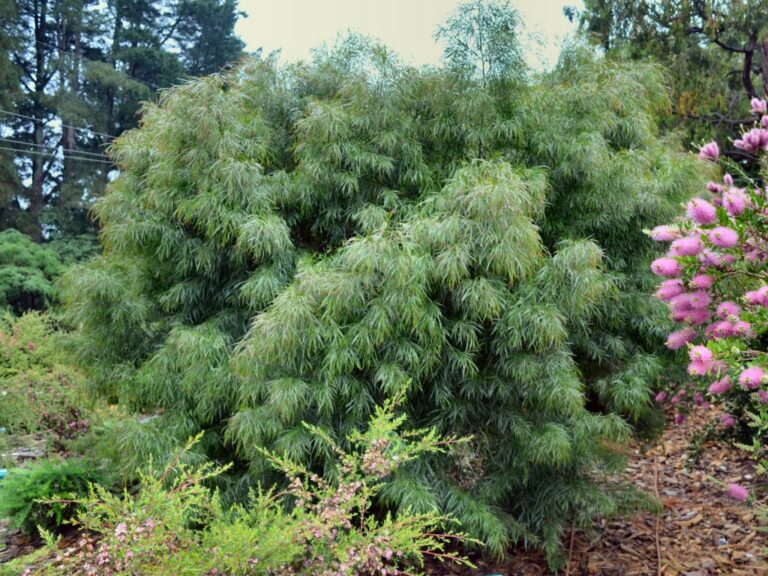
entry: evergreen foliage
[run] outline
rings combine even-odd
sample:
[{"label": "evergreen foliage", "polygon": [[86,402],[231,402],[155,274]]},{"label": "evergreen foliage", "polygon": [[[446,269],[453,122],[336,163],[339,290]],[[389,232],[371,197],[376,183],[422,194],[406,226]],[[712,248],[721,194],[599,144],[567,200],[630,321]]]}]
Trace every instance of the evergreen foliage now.
[{"label": "evergreen foliage", "polygon": [[64,271],[64,267],[54,251],[45,246],[34,243],[29,237],[14,229],[0,231],[0,308],[10,308],[17,313],[27,310],[40,310],[49,305],[58,292],[53,283],[54,279]]},{"label": "evergreen foliage", "polygon": [[32,535],[38,528],[49,529],[56,529],[75,516],[78,510],[77,499],[85,497],[88,493],[91,484],[102,480],[103,476],[93,464],[80,459],[66,459],[61,461],[47,460],[37,462],[25,468],[14,468],[0,486],[0,517],[10,519],[12,526]]},{"label": "evergreen foliage", "polygon": [[436,426],[442,434],[473,435],[471,444],[403,466],[382,489],[382,501],[395,508],[448,513],[498,554],[511,539],[542,547],[556,562],[563,528],[615,510],[625,501],[600,479],[622,462],[611,446],[630,432],[624,416],[640,416],[649,406],[650,389],[665,363],[651,351],[665,334],[663,309],[648,296],[653,281],[646,270],[652,246],[641,229],[663,219],[698,185],[697,166],[657,135],[652,113],[664,102],[659,70],[644,66],[616,66],[577,50],[567,54],[556,71],[536,85],[486,83],[455,68],[417,70],[403,66],[384,48],[356,37],[335,51],[319,53],[315,61],[285,68],[254,60],[227,74],[204,78],[173,89],[145,108],[141,127],[120,137],[112,150],[123,173],[95,209],[103,227],[104,255],[66,275],[70,319],[80,328],[80,355],[97,392],[156,419],[124,423],[115,432],[124,467],[132,471],[152,454],[165,459],[191,434],[205,430],[200,455],[236,463],[224,481],[234,495],[259,481],[278,480],[261,450],[266,448],[333,476],[332,452],[301,423],[318,424],[340,443],[386,399],[406,389],[403,410],[416,426]]}]

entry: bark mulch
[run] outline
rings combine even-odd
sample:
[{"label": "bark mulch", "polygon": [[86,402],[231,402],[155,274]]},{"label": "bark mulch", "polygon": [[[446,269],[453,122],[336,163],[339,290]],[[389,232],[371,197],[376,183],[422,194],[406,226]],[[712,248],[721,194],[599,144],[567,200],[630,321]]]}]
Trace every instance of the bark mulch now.
[{"label": "bark mulch", "polygon": [[[681,426],[670,425],[658,442],[651,446],[642,446],[638,441],[631,446],[625,479],[644,491],[658,496],[665,509],[659,517],[644,512],[633,517],[599,521],[589,532],[577,532],[566,539],[571,551],[568,566],[559,575],[576,576],[695,576],[728,575],[737,576],[768,575],[768,519],[757,517],[755,500],[740,504],[727,496],[727,485],[738,483],[748,488],[762,506],[768,505],[768,492],[765,479],[756,477],[754,464],[744,452],[715,439],[704,440],[702,431],[717,424],[720,414],[715,409],[700,410]],[[513,550],[504,562],[476,560],[477,570],[445,565],[430,566],[430,575],[458,575],[542,576],[553,575],[540,555],[525,550]]]}]

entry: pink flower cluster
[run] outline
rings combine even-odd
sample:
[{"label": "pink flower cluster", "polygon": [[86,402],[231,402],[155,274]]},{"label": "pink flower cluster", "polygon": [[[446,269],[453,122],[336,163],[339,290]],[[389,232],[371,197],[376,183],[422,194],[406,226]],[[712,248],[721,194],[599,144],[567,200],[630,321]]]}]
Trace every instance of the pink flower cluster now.
[{"label": "pink flower cluster", "polygon": [[[673,350],[687,349],[689,357],[688,372],[691,381],[657,393],[656,402],[669,402],[674,406],[676,423],[685,421],[686,403],[707,406],[707,399],[727,404],[728,412],[722,415],[721,422],[724,429],[750,430],[744,420],[768,403],[768,353],[761,339],[768,324],[768,202],[761,188],[738,186],[729,173],[720,181],[707,183],[707,197],[693,199],[687,204],[685,216],[675,223],[659,226],[649,233],[656,242],[670,243],[667,253],[652,263],[651,270],[662,279],[655,295],[668,304],[671,319],[680,325],[668,335],[666,345]],[[736,147],[751,153],[768,152],[768,105],[765,100],[752,99],[752,111],[760,118],[755,126],[733,143]],[[722,154],[716,142],[711,142],[701,148],[699,158],[711,162],[718,162]],[[749,496],[748,489],[733,483],[728,489],[729,496],[744,502]]]}]

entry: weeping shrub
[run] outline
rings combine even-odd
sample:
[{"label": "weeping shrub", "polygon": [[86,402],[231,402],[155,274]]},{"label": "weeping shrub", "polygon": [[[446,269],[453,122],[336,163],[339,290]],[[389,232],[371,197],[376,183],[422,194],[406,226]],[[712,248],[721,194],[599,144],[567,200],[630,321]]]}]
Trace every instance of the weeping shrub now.
[{"label": "weeping shrub", "polygon": [[206,431],[195,457],[235,463],[220,480],[233,497],[259,482],[281,482],[262,454],[265,448],[332,477],[332,453],[309,433],[303,421],[325,428],[340,445],[384,400],[406,388],[403,409],[415,426],[436,426],[441,434],[472,435],[471,444],[400,467],[381,490],[381,503],[394,508],[451,515],[497,554],[513,540],[541,547],[556,563],[565,526],[617,511],[628,499],[601,479],[622,464],[613,446],[630,432],[624,416],[639,417],[648,409],[650,390],[666,364],[652,351],[664,335],[665,312],[648,295],[651,244],[641,230],[666,215],[698,184],[697,165],[657,135],[652,116],[665,91],[655,68],[614,64],[574,51],[540,84],[482,84],[457,70],[415,69],[399,64],[390,52],[357,39],[336,52],[320,53],[315,61],[286,67],[254,60],[229,73],[196,80],[166,92],[159,103],[146,105],[141,128],[121,136],[112,149],[122,173],[95,209],[103,227],[103,255],[67,274],[66,295],[70,317],[80,329],[80,361],[88,368],[94,392],[128,406],[138,418],[114,426],[114,445],[126,472],[170,456],[188,436]]}]

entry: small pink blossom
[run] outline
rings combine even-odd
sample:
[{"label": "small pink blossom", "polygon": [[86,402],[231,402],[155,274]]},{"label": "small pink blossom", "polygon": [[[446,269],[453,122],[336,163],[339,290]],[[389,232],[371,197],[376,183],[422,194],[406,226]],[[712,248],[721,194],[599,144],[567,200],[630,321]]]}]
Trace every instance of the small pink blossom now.
[{"label": "small pink blossom", "polygon": [[697,335],[696,329],[690,328],[686,328],[684,329],[670,333],[666,342],[666,346],[671,349],[676,350],[682,348],[695,339]]},{"label": "small pink blossom", "polygon": [[756,98],[752,98],[751,102],[751,108],[753,113],[757,115],[762,115],[766,114],[767,107],[766,106],[766,101],[761,99]]},{"label": "small pink blossom", "polygon": [[708,390],[711,394],[716,395],[720,395],[724,394],[730,390],[732,386],[732,381],[730,377],[726,376],[725,377],[716,381],[709,386]]},{"label": "small pink blossom", "polygon": [[693,236],[688,236],[675,240],[672,244],[669,253],[673,256],[692,256],[697,255],[703,251],[704,245],[699,237]]},{"label": "small pink blossom", "polygon": [[704,274],[699,274],[692,279],[689,286],[696,288],[704,290],[711,288],[714,283],[714,279],[712,276]]},{"label": "small pink blossom", "polygon": [[719,148],[716,142],[712,141],[704,145],[700,150],[699,157],[703,160],[718,161],[720,153]]},{"label": "small pink blossom", "polygon": [[736,500],[741,502],[746,501],[749,497],[749,491],[741,485],[733,483],[729,485],[728,493],[730,497]]},{"label": "small pink blossom", "polygon": [[666,391],[660,391],[655,397],[655,401],[658,403],[662,403],[666,401],[668,395]]},{"label": "small pink blossom", "polygon": [[724,414],[721,419],[722,423],[725,428],[731,428],[735,426],[737,422],[735,418],[735,417],[729,414]]},{"label": "small pink blossom", "polygon": [[685,288],[681,280],[675,279],[669,279],[671,280],[666,280],[661,283],[659,288],[656,293],[657,298],[663,301],[667,301],[684,293],[685,292]]},{"label": "small pink blossom", "polygon": [[654,261],[651,266],[653,272],[659,276],[674,277],[680,276],[682,274],[683,270],[682,266],[673,258],[661,258]]},{"label": "small pink blossom", "polygon": [[707,183],[707,188],[711,193],[716,194],[721,194],[724,190],[725,189],[723,185],[715,182],[711,181]]},{"label": "small pink blossom", "polygon": [[731,301],[725,301],[720,304],[717,308],[716,312],[718,317],[722,319],[728,319],[731,317],[739,317],[741,313],[741,308],[735,303]]},{"label": "small pink blossom", "polygon": [[742,135],[742,138],[735,140],[734,145],[735,147],[746,151],[752,153],[762,150],[768,149],[768,130],[761,128],[754,128]]},{"label": "small pink blossom", "polygon": [[717,212],[715,207],[705,200],[698,198],[693,198],[688,204],[688,214],[691,219],[697,223],[702,225],[706,225],[715,223],[717,219]]},{"label": "small pink blossom", "polygon": [[759,387],[766,375],[764,369],[758,366],[754,366],[743,371],[739,377],[739,383],[744,387],[748,389],[755,389]]},{"label": "small pink blossom", "polygon": [[738,244],[739,238],[738,232],[730,228],[720,226],[708,231],[707,236],[714,245],[721,248],[730,248],[735,246]]},{"label": "small pink blossom", "polygon": [[681,236],[678,226],[662,225],[653,229],[650,234],[653,239],[660,242],[672,241],[679,238]]},{"label": "small pink blossom", "polygon": [[749,199],[743,189],[732,188],[723,194],[723,206],[730,216],[738,216],[742,214],[746,208],[749,202]]}]

